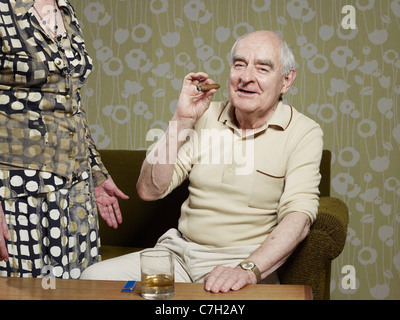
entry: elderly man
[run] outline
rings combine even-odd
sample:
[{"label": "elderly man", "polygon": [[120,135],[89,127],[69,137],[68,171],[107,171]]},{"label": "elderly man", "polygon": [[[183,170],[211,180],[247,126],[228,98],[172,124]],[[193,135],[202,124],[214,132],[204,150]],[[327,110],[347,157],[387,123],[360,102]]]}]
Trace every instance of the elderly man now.
[{"label": "elderly man", "polygon": [[[288,92],[296,77],[293,55],[285,41],[275,33],[267,31],[257,31],[240,38],[232,48],[232,62],[228,87],[229,101],[216,103],[211,101],[216,90],[200,91],[196,87],[215,83],[204,73],[192,73],[185,77],[177,109],[168,129],[144,162],[137,186],[139,197],[148,201],[159,199],[167,195],[187,177],[190,181],[188,198],[182,205],[178,228],[169,230],[159,240],[156,246],[174,251],[176,259],[175,280],[183,282],[204,282],[205,290],[213,292],[226,292],[230,290],[238,290],[249,284],[262,283],[279,283],[276,271],[285,261],[297,246],[307,235],[317,213],[320,176],[319,171],[323,142],[321,129],[315,122],[282,102],[282,95]],[[109,279],[140,279],[138,252],[94,265],[84,273],[84,278]]]}]

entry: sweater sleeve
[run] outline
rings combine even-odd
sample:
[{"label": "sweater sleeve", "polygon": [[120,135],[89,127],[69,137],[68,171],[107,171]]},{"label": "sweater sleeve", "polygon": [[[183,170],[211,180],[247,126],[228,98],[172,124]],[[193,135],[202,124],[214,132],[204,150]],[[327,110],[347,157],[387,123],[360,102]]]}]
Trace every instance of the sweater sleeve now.
[{"label": "sweater sleeve", "polygon": [[287,214],[295,212],[301,212],[307,214],[313,223],[317,216],[319,201],[319,185],[321,177],[320,172],[320,165],[323,147],[323,133],[318,124],[309,119],[304,119],[305,121],[312,121],[312,125],[302,126],[305,130],[301,132],[296,131],[296,136],[301,138],[294,138],[291,146],[290,155],[288,158],[284,190],[277,209],[278,217],[278,222],[282,220]]}]

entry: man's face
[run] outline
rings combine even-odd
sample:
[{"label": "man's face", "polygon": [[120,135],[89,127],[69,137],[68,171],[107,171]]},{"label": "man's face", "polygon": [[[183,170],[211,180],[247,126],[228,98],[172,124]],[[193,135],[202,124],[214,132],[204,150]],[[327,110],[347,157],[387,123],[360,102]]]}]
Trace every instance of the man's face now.
[{"label": "man's face", "polygon": [[282,75],[282,68],[280,54],[280,45],[275,36],[268,33],[255,33],[247,36],[238,43],[233,54],[233,61],[230,73],[228,90],[230,101],[235,108],[244,114],[253,114],[255,118],[259,116],[263,117],[272,112],[279,101],[280,95],[287,92],[289,88],[285,88],[286,79]]}]

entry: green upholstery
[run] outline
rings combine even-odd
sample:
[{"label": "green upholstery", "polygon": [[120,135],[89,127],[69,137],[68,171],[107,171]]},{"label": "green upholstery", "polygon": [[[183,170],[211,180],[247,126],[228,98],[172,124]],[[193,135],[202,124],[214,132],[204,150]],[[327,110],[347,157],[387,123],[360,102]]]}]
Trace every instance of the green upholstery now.
[{"label": "green upholstery", "polygon": [[322,176],[320,186],[320,202],[317,219],[312,226],[308,236],[296,249],[285,263],[278,271],[280,280],[282,284],[303,284],[311,286],[314,300],[330,300],[330,294],[331,261],[337,257],[342,251],[345,243],[347,232],[347,228],[349,216],[346,204],[337,198],[330,197],[330,184],[331,152],[324,149],[321,163],[320,170]]},{"label": "green upholstery", "polygon": [[[103,260],[136,251],[142,248],[153,247],[159,237],[170,228],[177,226],[181,205],[188,195],[187,182],[184,183],[164,199],[152,202],[145,202],[138,198],[136,191],[136,182],[147,151],[136,151],[104,150],[101,153],[102,159],[113,179],[120,189],[130,196],[129,200],[119,202],[123,216],[123,222],[116,230],[108,227],[102,219],[100,219],[100,230],[102,246],[102,256]],[[314,299],[329,299],[330,271],[331,261],[341,253],[346,239],[348,219],[348,210],[346,205],[338,199],[330,197],[330,175],[331,153],[324,149],[321,165],[321,172],[322,178],[320,187],[321,198],[318,218],[312,227],[309,235],[299,246],[282,267],[278,270],[281,284],[305,284],[311,286]]]},{"label": "green upholstery", "polygon": [[[131,198],[128,200],[120,200],[119,202],[123,217],[123,223],[116,229],[108,227],[104,221],[100,218],[101,245],[140,248],[153,247],[159,237],[170,228],[176,227],[180,213],[180,205],[187,197],[188,191],[183,185],[176,189],[174,192],[164,199],[152,202],[145,202],[138,197],[136,190],[136,184],[146,153],[145,151],[100,151],[102,159],[114,181],[121,190]],[[110,258],[103,253],[103,259]]]}]

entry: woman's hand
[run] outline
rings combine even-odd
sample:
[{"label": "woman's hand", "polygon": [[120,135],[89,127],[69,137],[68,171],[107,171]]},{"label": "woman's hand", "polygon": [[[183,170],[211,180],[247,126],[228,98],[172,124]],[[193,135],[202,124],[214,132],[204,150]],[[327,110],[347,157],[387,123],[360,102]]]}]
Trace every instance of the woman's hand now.
[{"label": "woman's hand", "polygon": [[130,198],[126,195],[119,189],[111,178],[109,178],[104,182],[95,188],[95,195],[98,209],[99,213],[103,219],[107,222],[108,226],[113,227],[116,229],[121,222],[122,224],[122,216],[118,201],[118,197],[125,200]]},{"label": "woman's hand", "polygon": [[10,235],[8,231],[8,227],[6,222],[4,213],[0,202],[0,261],[8,261],[9,257],[6,245],[5,240],[10,240]]}]

